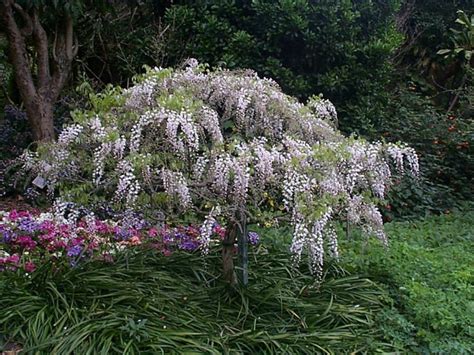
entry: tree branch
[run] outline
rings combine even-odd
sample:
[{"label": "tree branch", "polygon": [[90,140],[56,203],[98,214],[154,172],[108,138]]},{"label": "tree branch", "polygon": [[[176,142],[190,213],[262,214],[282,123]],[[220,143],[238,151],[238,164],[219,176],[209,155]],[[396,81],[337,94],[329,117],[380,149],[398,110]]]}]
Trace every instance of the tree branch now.
[{"label": "tree branch", "polygon": [[15,69],[15,78],[23,100],[26,103],[31,102],[36,95],[36,90],[32,76],[24,36],[22,33],[15,20],[13,10],[14,5],[13,0],[4,0],[2,5],[0,7],[5,26],[5,30],[9,39],[11,59]]},{"label": "tree branch", "polygon": [[73,20],[71,16],[67,16],[63,24],[62,31],[57,29],[53,49],[53,55],[54,63],[51,90],[51,96],[54,100],[58,97],[59,93],[64,86],[66,82],[70,72],[72,61],[77,53],[78,49],[77,41],[74,37],[73,24]]},{"label": "tree branch", "polygon": [[47,35],[39,20],[36,10],[34,10],[33,15],[33,32],[34,44],[37,52],[38,58],[38,90],[40,91],[49,90],[49,86],[51,78],[50,74],[49,61],[48,40]]},{"label": "tree branch", "polygon": [[25,27],[20,30],[23,36],[23,37],[27,37],[31,35],[33,30],[32,22],[31,18],[27,12],[23,10],[23,9],[20,5],[16,3],[12,3],[11,6],[18,12],[25,22]]}]

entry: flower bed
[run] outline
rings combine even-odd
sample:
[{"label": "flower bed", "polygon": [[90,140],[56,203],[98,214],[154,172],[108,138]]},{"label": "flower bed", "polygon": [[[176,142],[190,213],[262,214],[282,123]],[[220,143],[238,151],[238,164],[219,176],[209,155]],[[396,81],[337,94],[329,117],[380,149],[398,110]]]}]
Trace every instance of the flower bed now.
[{"label": "flower bed", "polygon": [[[160,227],[154,226],[143,220],[134,219],[118,222],[110,220],[102,220],[91,217],[85,217],[74,222],[58,220],[53,214],[13,210],[8,212],[0,212],[0,271],[15,271],[19,269],[29,273],[33,272],[38,266],[48,262],[53,262],[57,267],[64,266],[75,267],[80,261],[93,259],[111,263],[116,253],[131,248],[151,248],[160,252],[164,255],[168,255],[178,250],[193,252],[201,249],[201,233],[200,228],[193,225],[183,226],[174,226],[164,225]],[[225,228],[216,223],[212,225],[211,241],[215,244],[221,241],[225,234]],[[249,242],[255,245],[258,241],[258,235],[254,232],[249,232]]]}]

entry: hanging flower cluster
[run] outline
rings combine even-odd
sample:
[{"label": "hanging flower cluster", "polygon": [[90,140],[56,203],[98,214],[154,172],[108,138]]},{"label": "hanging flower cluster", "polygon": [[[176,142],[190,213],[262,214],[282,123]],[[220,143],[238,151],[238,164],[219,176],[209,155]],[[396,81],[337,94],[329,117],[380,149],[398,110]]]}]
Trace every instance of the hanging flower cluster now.
[{"label": "hanging flower cluster", "polygon": [[209,224],[218,220],[232,221],[238,210],[260,205],[264,195],[269,193],[291,218],[294,229],[292,251],[297,262],[306,250],[312,271],[317,275],[321,274],[325,250],[337,257],[337,237],[332,222],[344,218],[385,242],[382,219],[376,205],[383,198],[390,183],[392,166],[418,175],[418,159],[413,149],[402,145],[375,143],[343,136],[333,127],[338,117],[332,102],[314,96],[306,105],[283,93],[274,81],[260,78],[252,71],[209,70],[191,59],[183,69],[176,70],[156,68],[148,71],[135,86],[120,92],[116,90],[96,100],[94,110],[74,113],[76,124],[64,130],[56,144],[36,155],[29,153],[24,156],[25,166],[48,181],[50,190],[59,189],[62,199],[86,202],[93,191],[96,198],[114,202],[119,208],[128,209],[152,206],[168,212],[199,214],[205,220],[200,230],[203,250],[207,250],[209,241]]},{"label": "hanging flower cluster", "polygon": [[[129,218],[123,219],[120,223],[109,220],[100,220],[91,215],[80,218],[64,214],[66,204],[62,203],[56,205],[52,213],[34,214],[27,211],[0,211],[0,271],[13,271],[20,269],[28,273],[33,272],[38,267],[47,262],[53,262],[58,267],[65,266],[70,267],[86,260],[97,260],[112,262],[117,254],[127,249],[136,248],[146,248],[155,250],[167,256],[178,250],[189,252],[193,252],[199,249],[201,244],[201,231],[199,227],[193,225],[172,227],[165,225],[161,227],[155,227],[143,219]],[[219,243],[225,235],[225,229],[214,221],[209,227],[207,244]],[[251,232],[248,236],[249,242],[253,245],[258,244],[258,234]]]}]

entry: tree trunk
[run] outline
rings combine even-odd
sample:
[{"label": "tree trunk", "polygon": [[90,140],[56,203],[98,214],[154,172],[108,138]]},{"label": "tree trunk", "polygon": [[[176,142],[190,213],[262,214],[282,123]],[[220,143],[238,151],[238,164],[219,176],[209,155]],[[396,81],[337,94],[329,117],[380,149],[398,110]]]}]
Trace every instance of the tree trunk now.
[{"label": "tree trunk", "polygon": [[236,274],[234,268],[234,257],[236,237],[237,237],[238,225],[235,223],[231,223],[227,229],[225,237],[223,241],[222,255],[223,267],[223,279],[232,285],[237,285],[237,279]]},{"label": "tree trunk", "polygon": [[[78,47],[74,40],[73,29],[73,19],[67,14],[54,34],[55,38],[50,59],[48,35],[40,22],[39,15],[40,11],[36,8],[25,10],[13,0],[3,0],[0,4],[0,12],[9,41],[11,61],[14,67],[16,82],[26,109],[27,116],[33,132],[34,141],[51,141],[55,140],[53,114],[53,106],[66,83],[70,72],[73,59],[77,55]],[[27,49],[30,38],[32,41],[37,57],[36,65],[32,64]],[[17,17],[21,17],[22,28],[17,21]]]},{"label": "tree trunk", "polygon": [[32,128],[33,137],[34,141],[43,142],[49,142],[55,139],[54,125],[53,106],[50,100],[40,97],[42,96],[37,95],[34,99],[28,102],[28,105],[24,100],[27,115],[30,125]]}]

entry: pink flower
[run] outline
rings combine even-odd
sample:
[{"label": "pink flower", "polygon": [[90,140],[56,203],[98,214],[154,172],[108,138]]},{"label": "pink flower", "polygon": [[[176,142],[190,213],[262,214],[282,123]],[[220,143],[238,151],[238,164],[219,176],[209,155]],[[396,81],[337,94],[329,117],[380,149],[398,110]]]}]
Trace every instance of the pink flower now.
[{"label": "pink flower", "polygon": [[158,231],[157,228],[153,227],[148,231],[149,236],[152,237],[156,237],[158,235]]},{"label": "pink flower", "polygon": [[99,241],[95,239],[91,241],[88,246],[88,249],[93,250],[93,249],[97,249],[99,246]]},{"label": "pink flower", "polygon": [[48,250],[51,252],[53,252],[59,249],[63,249],[67,246],[65,242],[60,240],[57,240],[53,242],[52,245],[48,246]]},{"label": "pink flower", "polygon": [[106,234],[107,233],[111,232],[111,228],[105,223],[103,221],[97,220],[96,219],[95,224],[96,230],[100,233]]},{"label": "pink flower", "polygon": [[82,244],[84,240],[84,238],[80,237],[76,237],[78,238],[74,238],[70,241],[72,246],[74,246]]},{"label": "pink flower", "polygon": [[226,230],[224,230],[226,229],[220,226],[216,226],[214,229],[214,233],[216,233],[222,240],[225,236]]},{"label": "pink flower", "polygon": [[14,254],[6,258],[6,263],[14,264],[18,264],[20,260],[20,256],[18,254]]},{"label": "pink flower", "polygon": [[9,213],[8,217],[11,221],[15,221],[19,218],[19,214],[17,210],[13,210]]},{"label": "pink flower", "polygon": [[53,232],[55,230],[55,226],[53,222],[49,221],[44,221],[40,224],[40,228],[46,232],[49,233]]},{"label": "pink flower", "polygon": [[24,268],[26,272],[31,273],[35,271],[36,270],[36,266],[33,262],[29,261],[30,262],[26,262]]}]

